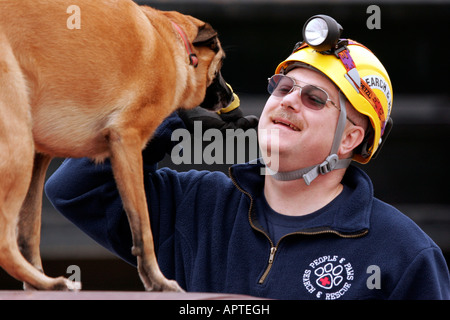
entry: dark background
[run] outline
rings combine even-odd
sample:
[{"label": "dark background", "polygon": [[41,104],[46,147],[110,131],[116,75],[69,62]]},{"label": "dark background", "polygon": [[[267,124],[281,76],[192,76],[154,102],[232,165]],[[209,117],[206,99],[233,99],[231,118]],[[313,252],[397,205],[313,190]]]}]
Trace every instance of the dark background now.
[{"label": "dark background", "polygon": [[[328,14],[335,18],[344,28],[343,37],[354,39],[368,46],[384,64],[390,75],[394,90],[393,110],[394,128],[379,157],[369,164],[361,167],[372,177],[376,196],[398,208],[409,216],[439,244],[449,262],[450,258],[450,230],[449,161],[450,113],[448,40],[450,28],[450,1],[381,1],[375,2],[361,1],[266,1],[262,0],[230,1],[159,0],[155,1],[136,1],[164,10],[176,10],[209,22],[218,32],[227,55],[222,74],[240,96],[242,109],[247,114],[259,115],[267,98],[265,89],[268,77],[272,75],[278,63],[288,56],[296,42],[301,40],[301,30],[305,21],[311,16],[317,14]],[[66,275],[68,265],[75,264],[81,268],[81,278],[84,290],[143,290],[135,269],[110,254],[89,239],[61,216],[46,202],[44,206],[42,233],[42,252],[46,273],[53,276]],[[365,10],[372,4],[378,5],[381,10],[381,30],[369,30],[365,23],[370,16]],[[21,284],[0,270],[0,289],[21,289]],[[189,168],[226,170],[227,166],[209,166],[194,165],[177,167],[181,171]],[[54,160],[49,173],[58,167],[61,160]],[[167,158],[165,164],[173,166]]]}]

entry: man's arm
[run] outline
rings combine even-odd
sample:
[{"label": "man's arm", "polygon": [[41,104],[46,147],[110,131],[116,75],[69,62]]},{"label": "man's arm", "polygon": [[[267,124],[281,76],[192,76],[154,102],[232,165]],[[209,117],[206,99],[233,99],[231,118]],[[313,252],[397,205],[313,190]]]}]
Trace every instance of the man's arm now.
[{"label": "man's arm", "polygon": [[123,209],[121,199],[117,189],[109,160],[102,164],[96,164],[86,158],[80,159],[67,159],[47,181],[45,188],[46,195],[56,209],[79,228],[102,246],[132,264],[136,264],[136,259],[131,254],[132,238],[126,214]]}]

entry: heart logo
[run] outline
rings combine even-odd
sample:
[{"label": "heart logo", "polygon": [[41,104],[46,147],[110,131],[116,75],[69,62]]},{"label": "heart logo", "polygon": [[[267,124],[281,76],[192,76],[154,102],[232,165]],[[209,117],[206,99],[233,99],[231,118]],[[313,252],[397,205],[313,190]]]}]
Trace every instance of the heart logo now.
[{"label": "heart logo", "polygon": [[325,289],[331,289],[333,286],[332,275],[330,274],[325,274],[321,276],[321,277],[316,280],[316,284],[321,287]]}]

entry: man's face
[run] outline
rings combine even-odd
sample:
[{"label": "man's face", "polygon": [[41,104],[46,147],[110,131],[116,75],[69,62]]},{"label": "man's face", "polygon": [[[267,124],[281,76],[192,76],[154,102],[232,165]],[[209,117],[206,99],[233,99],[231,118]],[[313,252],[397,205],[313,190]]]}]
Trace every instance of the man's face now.
[{"label": "man's face", "polygon": [[[283,97],[270,96],[261,115],[258,128],[260,148],[268,151],[272,160],[277,156],[279,162],[274,170],[282,172],[294,170],[322,163],[330,153],[340,111],[329,102],[320,110],[310,109],[303,104],[299,95],[299,89],[295,88],[292,92]],[[329,97],[335,104],[339,106],[339,94],[337,89],[330,80],[323,75],[310,69],[296,68],[289,72],[288,76],[295,79],[297,85],[302,86],[309,84],[322,88],[328,93]],[[269,159],[265,159],[265,163],[269,163]],[[274,135],[278,135],[277,139]]]}]

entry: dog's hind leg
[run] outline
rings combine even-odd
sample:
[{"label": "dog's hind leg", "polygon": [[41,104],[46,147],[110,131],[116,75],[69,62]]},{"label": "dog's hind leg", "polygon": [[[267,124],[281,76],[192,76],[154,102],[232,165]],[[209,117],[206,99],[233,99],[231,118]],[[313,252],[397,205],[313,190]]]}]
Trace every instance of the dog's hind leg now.
[{"label": "dog's hind leg", "polygon": [[20,68],[6,39],[0,29],[0,265],[8,274],[21,281],[28,283],[33,287],[39,289],[52,289],[71,290],[74,286],[73,282],[63,278],[54,279],[46,276],[31,265],[21,254],[17,243],[16,230],[20,210],[30,184],[33,164],[34,148],[32,133],[32,122],[25,81]]},{"label": "dog's hind leg", "polygon": [[161,272],[156,258],[147,205],[146,196],[144,189],[143,176],[143,166],[141,150],[142,146],[142,141],[139,137],[138,129],[128,129],[119,131],[110,128],[105,134],[105,136],[109,142],[111,153],[111,162],[118,189],[121,196],[124,208],[127,214],[131,229],[133,238],[133,245],[132,252],[137,258],[139,275],[147,291],[183,291],[175,281],[167,280]]},{"label": "dog's hind leg", "polygon": [[[0,209],[0,266],[10,275],[18,280],[30,284],[32,288],[43,290],[76,290],[77,288],[76,284],[62,277],[54,279],[46,276],[31,265],[21,254],[18,247],[16,239],[16,222],[17,214],[10,214],[13,212],[18,212],[20,209],[20,205],[15,205],[11,203],[7,205],[3,202]],[[4,194],[2,194],[3,199]]]},{"label": "dog's hind leg", "polygon": [[17,241],[22,254],[35,268],[43,272],[40,254],[40,238],[41,222],[42,200],[43,193],[42,191],[45,178],[45,173],[51,160],[51,157],[36,153],[34,160],[32,179],[25,199],[20,212],[18,224],[18,234]]},{"label": "dog's hind leg", "polygon": [[[19,217],[18,228],[18,244],[23,256],[37,269],[43,273],[43,270],[40,253],[41,216],[42,208],[43,187],[45,180],[45,174],[52,158],[52,157],[38,153],[35,154],[31,183],[24,202],[23,202]],[[24,282],[24,289],[34,289],[32,285]],[[81,288],[81,285],[74,283],[75,286]]]}]

